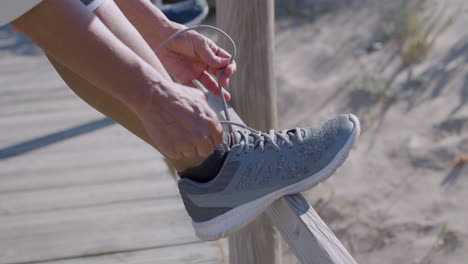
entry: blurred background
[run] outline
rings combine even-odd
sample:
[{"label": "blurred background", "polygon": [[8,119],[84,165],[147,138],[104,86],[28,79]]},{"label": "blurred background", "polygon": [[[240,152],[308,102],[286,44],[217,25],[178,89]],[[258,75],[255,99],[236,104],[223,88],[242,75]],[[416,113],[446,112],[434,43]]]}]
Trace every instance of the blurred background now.
[{"label": "blurred background", "polygon": [[[340,113],[352,112],[360,118],[363,130],[358,146],[337,174],[307,193],[306,197],[359,263],[468,263],[468,167],[468,7],[464,0],[275,0],[275,66],[279,127],[283,129],[320,123]],[[194,236],[173,182],[160,155],[112,121],[102,116],[73,95],[49,64],[39,48],[8,25],[0,29],[0,263],[107,263],[115,259],[125,263],[223,263],[226,259],[225,241],[201,244]],[[170,6],[181,1],[155,1],[175,19],[185,19],[182,23],[199,22],[216,25],[216,7],[213,0],[191,9]],[[295,257],[285,248],[284,263],[296,263]]]}]

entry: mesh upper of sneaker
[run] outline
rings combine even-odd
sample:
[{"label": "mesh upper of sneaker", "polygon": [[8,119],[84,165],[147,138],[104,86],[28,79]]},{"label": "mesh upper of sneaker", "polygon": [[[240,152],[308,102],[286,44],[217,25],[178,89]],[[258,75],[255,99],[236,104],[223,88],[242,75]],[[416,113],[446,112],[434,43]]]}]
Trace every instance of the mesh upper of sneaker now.
[{"label": "mesh upper of sneaker", "polygon": [[[263,149],[259,148],[262,140],[255,137],[244,138],[241,142],[233,146],[225,161],[223,166],[217,177],[207,183],[198,183],[187,179],[179,180],[179,188],[189,213],[195,221],[205,221],[234,207],[261,197],[271,192],[295,183],[318,172],[331,162],[350,136],[354,127],[348,115],[342,115],[317,126],[292,130],[295,132],[287,132],[291,146],[281,137],[275,137],[275,144],[279,147],[279,151],[268,139],[263,138]],[[252,146],[246,151],[246,143],[247,139]],[[298,141],[297,136],[302,136],[302,142]]]}]

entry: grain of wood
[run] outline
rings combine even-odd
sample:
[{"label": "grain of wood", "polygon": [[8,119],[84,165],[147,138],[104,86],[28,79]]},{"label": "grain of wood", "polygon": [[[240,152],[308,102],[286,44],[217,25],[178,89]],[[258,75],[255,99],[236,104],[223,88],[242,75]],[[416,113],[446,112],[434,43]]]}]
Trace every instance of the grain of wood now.
[{"label": "grain of wood", "polygon": [[[135,153],[132,151],[124,152],[120,155],[107,153],[107,156],[91,155],[87,155],[83,151],[81,156],[72,150],[68,153],[50,155],[46,150],[40,150],[35,152],[29,153],[17,158],[1,161],[1,168],[0,175],[2,182],[0,185],[0,193],[7,192],[42,189],[47,188],[55,188],[79,185],[85,185],[115,181],[119,181],[144,177],[160,175],[167,175],[167,170],[161,159],[156,156],[152,158],[141,155],[130,156]],[[128,154],[127,159],[124,154]],[[72,155],[67,155],[71,153],[75,153]]]},{"label": "grain of wood", "polygon": [[114,264],[118,263],[141,264],[164,264],[168,263],[173,264],[220,264],[221,254],[217,248],[206,243],[191,243],[191,244],[160,248],[127,252],[123,253],[111,254],[101,256],[52,261],[43,262],[42,264]]},{"label": "grain of wood", "polygon": [[166,199],[170,197],[177,199],[179,196],[176,185],[170,177],[157,177],[151,176],[119,181],[115,181],[86,185],[76,185],[64,187],[43,189],[26,191],[20,191],[4,193],[0,193],[0,216],[43,212],[55,210],[95,206],[121,202],[151,200],[156,201],[160,199]]},{"label": "grain of wood", "polygon": [[356,262],[346,249],[312,207],[301,194],[294,194],[278,200],[272,204],[267,212],[269,217],[278,229],[285,240],[300,262],[306,264],[356,264]]},{"label": "grain of wood", "polygon": [[[246,124],[262,131],[266,131],[277,126],[277,117],[276,94],[274,68],[274,5],[273,1],[231,0],[218,0],[216,17],[217,21],[217,26],[230,35],[235,42],[238,50],[238,55],[236,59],[237,66],[237,71],[230,81],[230,92],[232,96],[231,104],[242,119]],[[225,39],[220,38],[222,44],[229,50],[230,46]]]},{"label": "grain of wood", "polygon": [[190,221],[180,200],[173,198],[164,199],[126,202],[81,208],[58,210],[53,211],[0,217],[0,263],[12,263],[34,261],[43,261],[52,259],[76,257],[148,248],[183,244],[198,241],[194,234]]}]

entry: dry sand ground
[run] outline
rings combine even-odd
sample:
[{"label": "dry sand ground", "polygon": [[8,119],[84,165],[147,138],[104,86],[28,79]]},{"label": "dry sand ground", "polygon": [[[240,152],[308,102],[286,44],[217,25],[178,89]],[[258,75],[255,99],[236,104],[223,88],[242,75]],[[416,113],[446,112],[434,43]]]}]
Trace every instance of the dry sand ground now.
[{"label": "dry sand ground", "polygon": [[[382,41],[382,20],[379,11],[383,8],[374,1],[359,2],[344,6],[339,4],[319,11],[315,18],[279,15],[277,19],[276,46],[276,66],[280,127],[285,128],[315,124],[341,113],[352,112],[359,116],[362,122],[363,133],[358,146],[342,169],[333,177],[307,193],[308,198],[351,252],[359,263],[452,263],[457,264],[468,263],[468,166],[454,167],[453,162],[457,156],[468,151],[468,10],[463,0],[450,0],[450,10],[463,8],[457,19],[437,40],[428,57],[413,67],[399,71],[400,61],[394,40],[383,41],[381,49],[372,50],[373,43]],[[5,28],[0,33],[0,56],[35,55],[41,52],[23,39],[12,38]],[[377,89],[389,86],[389,94],[380,99],[375,96]],[[442,7],[436,0],[425,5],[426,12]],[[289,254],[285,263],[294,262],[293,257]],[[367,48],[370,52],[361,52]]]},{"label": "dry sand ground", "polygon": [[[381,48],[368,53],[363,50],[382,39],[382,19],[377,10],[382,10],[381,5],[369,1],[335,8],[313,20],[290,16],[278,17],[276,37],[276,66],[280,127],[285,128],[315,124],[340,113],[353,112],[361,118],[363,131],[358,146],[344,166],[330,179],[307,193],[309,199],[350,251],[359,263],[468,263],[468,165],[455,168],[453,163],[457,156],[468,151],[468,7],[463,0],[450,1],[447,13],[453,14],[457,8],[462,10],[456,21],[438,38],[428,57],[413,67],[400,70],[401,61],[393,39],[384,40]],[[432,1],[423,5],[426,14],[441,8],[443,1]],[[379,100],[374,94],[378,89],[387,85],[390,93]]]}]

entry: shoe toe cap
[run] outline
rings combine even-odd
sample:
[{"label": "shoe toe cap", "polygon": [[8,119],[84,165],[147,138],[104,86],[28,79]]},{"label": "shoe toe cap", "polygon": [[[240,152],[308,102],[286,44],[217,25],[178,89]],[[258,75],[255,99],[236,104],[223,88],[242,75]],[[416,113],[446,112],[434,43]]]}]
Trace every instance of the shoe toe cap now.
[{"label": "shoe toe cap", "polygon": [[305,129],[306,133],[305,141],[307,141],[313,150],[314,155],[312,155],[313,159],[317,161],[321,160],[322,162],[326,163],[336,155],[348,141],[352,137],[354,138],[357,129],[359,129],[359,121],[353,114],[343,114],[318,126],[309,127]]},{"label": "shoe toe cap", "polygon": [[359,126],[359,122],[356,116],[355,116],[351,114],[345,114],[338,116],[338,117],[340,126],[336,134],[336,136],[335,141],[339,141],[343,143],[344,144],[349,138],[355,134]]}]

